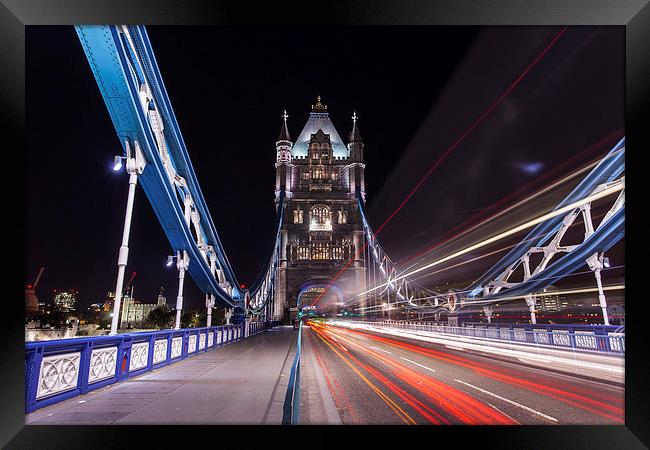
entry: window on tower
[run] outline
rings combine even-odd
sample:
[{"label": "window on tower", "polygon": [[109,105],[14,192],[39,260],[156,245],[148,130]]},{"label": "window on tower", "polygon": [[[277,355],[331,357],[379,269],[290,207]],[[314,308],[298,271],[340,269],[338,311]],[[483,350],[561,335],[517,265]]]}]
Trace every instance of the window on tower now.
[{"label": "window on tower", "polygon": [[338,223],[341,224],[346,224],[347,222],[347,211],[345,211],[341,206],[341,208],[338,212]]},{"label": "window on tower", "polygon": [[293,211],[294,217],[294,223],[297,224],[302,224],[303,222],[303,211],[299,208]]},{"label": "window on tower", "polygon": [[310,212],[310,225],[309,227],[310,231],[332,231],[331,217],[331,213],[330,209],[327,205],[321,204],[313,206]]}]

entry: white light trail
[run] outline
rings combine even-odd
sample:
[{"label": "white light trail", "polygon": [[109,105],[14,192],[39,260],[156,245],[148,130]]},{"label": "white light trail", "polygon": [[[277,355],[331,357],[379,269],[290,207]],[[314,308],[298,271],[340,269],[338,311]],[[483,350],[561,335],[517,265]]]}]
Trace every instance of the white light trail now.
[{"label": "white light trail", "polygon": [[[573,294],[597,292],[599,288],[594,287],[590,288],[569,289],[537,293],[531,294],[537,297],[553,296],[567,294]],[[463,306],[477,306],[483,303],[492,303],[496,300],[489,299],[484,301],[481,300],[471,299],[465,297],[460,300],[471,300]],[[626,286],[623,284],[603,286],[603,291],[624,290]],[[525,298],[527,295],[518,295],[520,296],[499,297],[498,302]],[[355,308],[355,310],[369,310],[380,309],[374,306],[370,306],[368,307],[363,307]],[[395,304],[405,303],[407,302],[395,302]]]},{"label": "white light trail", "polygon": [[[624,183],[622,178],[622,181],[605,188],[600,191],[573,203],[548,213],[482,241],[458,251],[452,254],[392,279],[391,282],[395,282],[455,258],[462,255],[478,249],[512,235],[534,226],[545,221],[557,216],[565,214],[581,206],[611,195],[624,189]],[[360,296],[376,290],[387,285],[389,283],[384,283],[357,295]]]},{"label": "white light trail", "polygon": [[[623,148],[605,157],[588,164],[587,165],[548,185],[539,191],[523,199],[481,222],[473,226],[454,237],[453,241],[447,243],[447,245],[454,241],[455,241],[480,227],[482,227],[509,212],[531,201],[569,181],[579,175],[623,151]],[[437,249],[438,245],[418,257],[419,261],[428,254]],[[417,265],[417,261],[404,269],[403,272]]]}]

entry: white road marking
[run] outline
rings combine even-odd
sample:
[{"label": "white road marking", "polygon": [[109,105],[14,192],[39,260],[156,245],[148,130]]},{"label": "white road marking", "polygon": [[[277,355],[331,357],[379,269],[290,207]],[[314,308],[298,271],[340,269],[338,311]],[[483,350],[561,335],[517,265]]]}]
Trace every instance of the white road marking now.
[{"label": "white road marking", "polygon": [[490,395],[501,400],[530,412],[540,416],[546,419],[555,422],[559,421],[555,418],[518,403],[495,394],[473,385],[457,379],[454,379],[454,381],[458,382],[488,395]]},{"label": "white road marking", "polygon": [[334,341],[338,342],[335,336],[331,336]]},{"label": "white road marking", "polygon": [[488,402],[487,404],[491,407],[507,417],[517,424],[521,424],[520,423],[504,412],[495,406]]},{"label": "white road marking", "polygon": [[384,349],[373,346],[370,345],[369,347],[374,349],[377,350],[382,351],[388,354],[392,354],[392,352],[385,350]]},{"label": "white road marking", "polygon": [[342,349],[346,352],[350,352],[345,347],[339,344]]},{"label": "white road marking", "polygon": [[418,363],[409,359],[403,357],[399,357],[402,359],[420,367],[428,370],[432,372],[436,372],[436,370]]}]

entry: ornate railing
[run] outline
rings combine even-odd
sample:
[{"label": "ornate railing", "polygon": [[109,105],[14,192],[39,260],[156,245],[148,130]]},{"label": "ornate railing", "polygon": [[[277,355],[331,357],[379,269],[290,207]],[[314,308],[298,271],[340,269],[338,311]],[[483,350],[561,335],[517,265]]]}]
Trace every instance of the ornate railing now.
[{"label": "ornate railing", "polygon": [[300,407],[300,370],[301,348],[301,336],[302,322],[300,321],[299,323],[296,354],[291,368],[289,380],[283,408],[283,414],[282,425],[299,425]]},{"label": "ornate railing", "polygon": [[25,364],[25,412],[29,413],[41,408],[147,372],[184,359],[240,340],[247,336],[258,333],[267,328],[269,324],[265,322],[248,323],[248,330],[246,324],[122,334],[113,336],[101,336],[32,342],[26,343]]},{"label": "ornate railing", "polygon": [[491,340],[508,341],[514,343],[569,349],[573,350],[612,353],[624,355],[625,351],[625,335],[619,327],[607,326],[563,325],[525,325],[499,324],[456,327],[435,323],[385,320],[370,322],[356,321],[352,323],[361,323],[374,326],[394,328],[415,331],[465,336]]}]

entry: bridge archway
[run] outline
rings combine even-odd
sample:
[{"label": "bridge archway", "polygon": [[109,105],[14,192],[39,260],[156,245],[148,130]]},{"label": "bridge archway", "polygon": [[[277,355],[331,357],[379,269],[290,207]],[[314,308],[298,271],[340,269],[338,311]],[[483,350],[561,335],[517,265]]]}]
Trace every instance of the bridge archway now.
[{"label": "bridge archway", "polygon": [[296,304],[299,310],[303,304],[309,304],[326,290],[325,297],[318,302],[324,306],[325,306],[335,299],[340,304],[342,304],[344,300],[343,290],[335,284],[330,285],[330,281],[326,279],[319,278],[315,279],[311,279],[301,284],[297,291],[298,292]]}]

